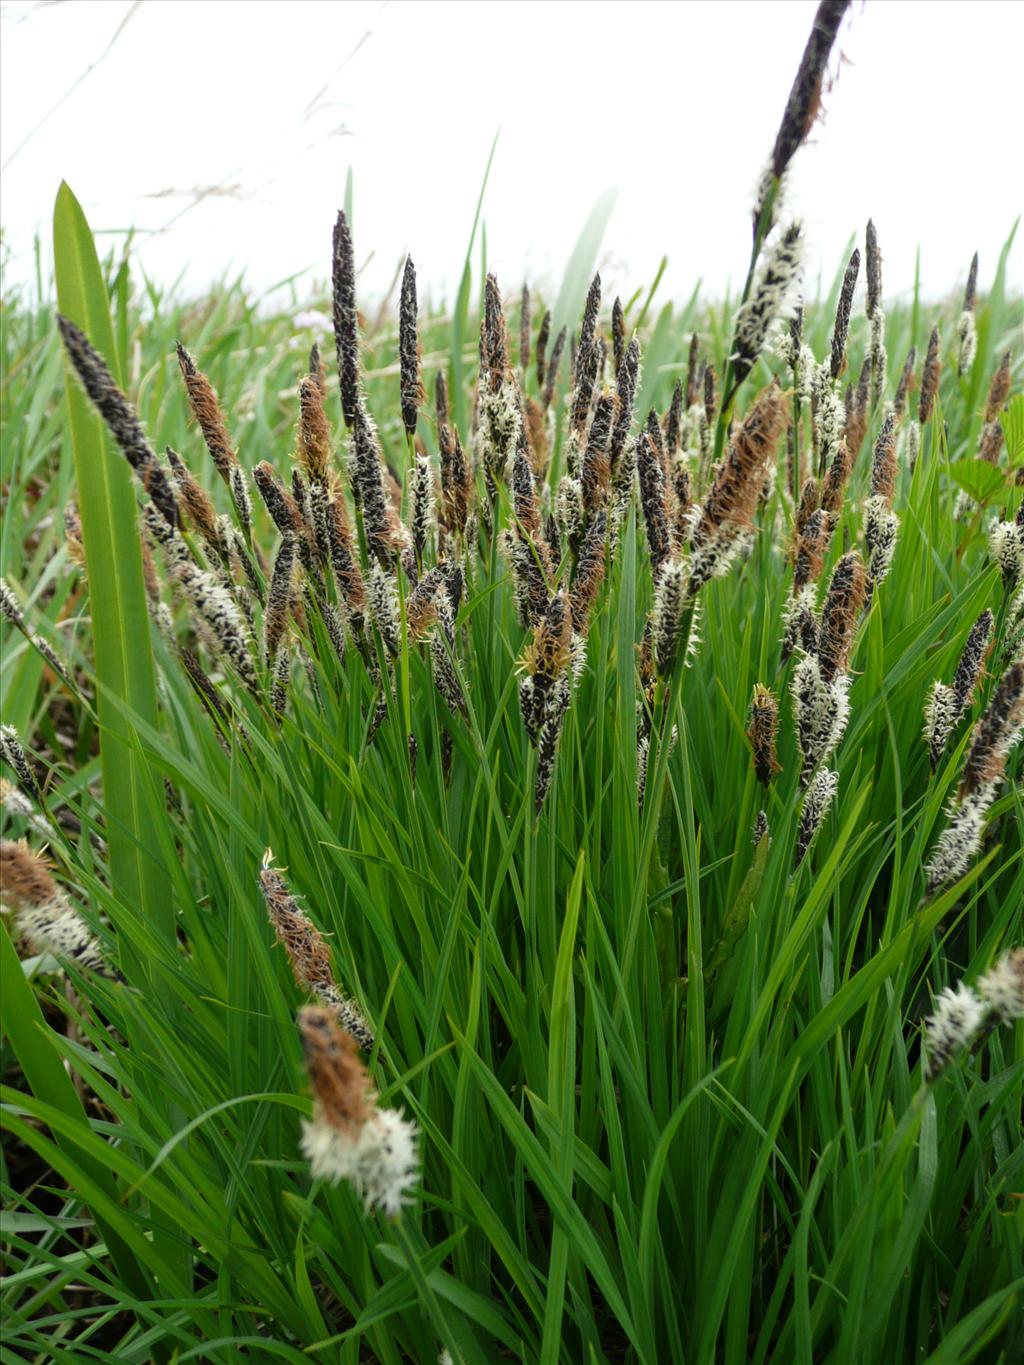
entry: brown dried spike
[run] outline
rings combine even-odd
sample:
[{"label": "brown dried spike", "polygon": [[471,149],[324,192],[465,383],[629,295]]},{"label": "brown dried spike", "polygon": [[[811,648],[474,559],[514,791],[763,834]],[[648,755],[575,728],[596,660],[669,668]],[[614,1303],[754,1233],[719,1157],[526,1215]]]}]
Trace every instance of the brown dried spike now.
[{"label": "brown dried spike", "polygon": [[558,372],[567,337],[567,329],[563,326],[556,338],[546,370],[546,375],[543,394],[543,405],[545,410],[549,408],[553,399]]},{"label": "brown dried spike", "polygon": [[315,341],[311,347],[309,361],[309,373],[316,382],[320,390],[322,400],[326,401],[327,387],[319,344]]},{"label": "brown dried spike", "polygon": [[844,489],[852,467],[852,459],[845,439],[841,439],[822,484],[821,497],[821,508],[836,518],[842,509]]},{"label": "brown dried spike", "polygon": [[776,751],[776,739],[779,719],[778,702],[772,691],[761,684],[756,684],[753,692],[747,736],[751,744],[755,773],[758,781],[767,789],[773,776],[781,770]]},{"label": "brown dried spike", "polygon": [[293,534],[302,535],[306,533],[306,525],[299,507],[292,495],[286,489],[271,465],[265,460],[253,468],[253,478],[273,521],[282,535]]},{"label": "brown dried spike", "polygon": [[457,432],[453,432],[447,425],[443,425],[439,432],[442,496],[446,526],[450,532],[462,532],[465,528],[468,512],[469,478],[465,460]]},{"label": "brown dried spike", "polygon": [[400,298],[399,323],[400,381],[401,404],[403,421],[407,435],[412,436],[416,429],[418,407],[425,397],[419,373],[419,346],[417,332],[417,296],[415,268],[411,258],[407,256],[403,273]]},{"label": "brown dried spike", "polygon": [[16,908],[49,904],[59,896],[59,890],[50,873],[51,864],[44,856],[31,848],[25,840],[15,841],[4,840],[0,845],[0,900]]},{"label": "brown dried spike", "polygon": [[597,400],[580,469],[580,478],[584,507],[588,514],[592,514],[607,496],[611,477],[611,467],[609,451],[612,423],[618,401],[613,394],[605,393]]},{"label": "brown dried spike", "polygon": [[547,470],[549,453],[546,426],[542,408],[533,398],[527,397],[524,403],[525,431],[528,445],[530,462],[535,478],[543,480]]},{"label": "brown dried spike", "polygon": [[976,304],[978,270],[979,266],[979,255],[975,252],[970,265],[963,303],[963,312],[974,312]]},{"label": "brown dried spike", "polygon": [[869,218],[866,230],[866,265],[867,295],[866,312],[870,319],[881,302],[882,292],[882,260],[875,225]]},{"label": "brown dried spike", "polygon": [[812,477],[808,477],[803,483],[795,517],[795,532],[798,537],[806,526],[810,517],[820,506],[820,491],[817,481]]},{"label": "brown dried spike", "polygon": [[568,665],[572,626],[572,617],[563,594],[558,592],[551,598],[544,616],[536,629],[533,641],[529,650],[529,668],[534,677],[544,682],[553,682]]},{"label": "brown dried spike", "polygon": [[850,455],[851,466],[855,462],[866,435],[868,418],[868,401],[870,385],[870,358],[864,360],[856,386],[849,386],[846,397],[846,420],[844,430],[847,447]]},{"label": "brown dried spike", "polygon": [[552,316],[550,310],[546,310],[542,319],[537,340],[536,363],[537,386],[539,392],[543,392],[545,381],[547,347],[550,336],[551,322]]},{"label": "brown dried spike", "polygon": [[822,83],[829,55],[850,0],[820,0],[803,56],[791,89],[772,153],[772,173],[779,179],[801,143],[810,131],[819,110]]},{"label": "brown dried spike", "polygon": [[302,378],[299,386],[300,416],[296,457],[312,483],[328,484],[331,456],[331,434],[323,402],[323,393],[314,375]]},{"label": "brown dried spike", "polygon": [[986,424],[996,421],[1007,400],[1009,394],[1011,374],[1011,355],[1008,350],[1004,355],[991,380],[988,393],[984,418]]},{"label": "brown dried spike", "polygon": [[717,378],[714,366],[709,362],[703,370],[703,391],[705,415],[708,426],[713,425],[717,406]]},{"label": "brown dried spike", "polygon": [[858,616],[864,601],[866,588],[866,575],[864,566],[856,550],[843,556],[836,564],[823,607],[817,652],[822,677],[827,683],[847,667]]},{"label": "brown dried spike", "polygon": [[885,417],[874,448],[871,475],[871,495],[883,497],[891,506],[897,472],[895,416],[890,411]]},{"label": "brown dried spike", "polygon": [[811,582],[816,582],[821,574],[831,535],[829,515],[817,507],[809,515],[805,525],[796,538],[794,549],[794,594]]},{"label": "brown dried spike", "polygon": [[996,781],[1002,776],[1008,744],[1017,726],[1024,722],[1024,662],[1020,661],[1010,667],[1000,681],[984,714],[975,727],[972,743],[964,767],[962,779],[958,792],[958,800],[962,801],[989,783]]},{"label": "brown dried spike", "polygon": [[586,636],[591,611],[605,573],[605,560],[607,515],[602,507],[591,520],[584,537],[572,582],[570,600],[573,629],[581,636]]},{"label": "brown dried spike", "polygon": [[665,495],[665,480],[663,467],[658,450],[651,439],[647,429],[640,432],[636,440],[636,464],[653,574],[656,580],[661,567],[669,557],[671,547]]},{"label": "brown dried spike", "polygon": [[238,462],[217,397],[207,377],[198,368],[194,359],[181,343],[176,343],[176,352],[192,412],[201,430],[210,455],[222,479],[230,486],[231,470]]},{"label": "brown dried spike", "polygon": [[612,316],[612,336],[614,367],[617,375],[621,367],[626,347],[626,328],[624,312],[620,298],[617,295],[613,303]]},{"label": "brown dried spike", "polygon": [[530,302],[530,294],[528,286],[524,283],[521,296],[520,315],[520,329],[519,362],[523,386],[525,387],[527,374],[530,364],[531,315]]},{"label": "brown dried spike", "polygon": [[914,369],[916,362],[916,348],[912,346],[908,352],[894,398],[894,410],[897,420],[902,420],[906,410],[907,402],[914,380]]},{"label": "brown dried spike", "polygon": [[512,486],[515,515],[522,533],[531,538],[540,537],[541,527],[540,511],[536,496],[530,464],[522,450],[516,452],[513,463]]},{"label": "brown dried spike", "polygon": [[180,499],[180,504],[205,541],[218,548],[223,540],[217,524],[216,512],[209,496],[193,476],[178,453],[167,445],[165,452]]},{"label": "brown dried spike", "polygon": [[365,608],[365,587],[361,571],[353,547],[352,537],[344,502],[339,495],[330,500],[327,511],[327,531],[329,551],[336,583],[352,617],[353,628],[358,631],[362,625],[362,619]]},{"label": "brown dried spike", "polygon": [[693,537],[694,545],[700,545],[710,541],[725,522],[748,527],[762,486],[764,469],[773,456],[779,439],[788,425],[787,399],[777,384],[770,384],[760,392],[742,424],[734,435],[727,455],[718,468]]},{"label": "brown dried spike", "polygon": [[350,1135],[362,1128],[373,1112],[375,1098],[369,1078],[359,1058],[357,1044],[349,1033],[339,1025],[336,1011],[320,1006],[306,1006],[299,1012],[298,1023],[307,1069],[316,1099],[319,1119]]},{"label": "brown dried spike", "polygon": [[680,445],[681,425],[683,402],[683,388],[681,380],[677,380],[673,390],[672,398],[664,422],[663,431],[664,445],[667,457],[671,460],[678,453]]},{"label": "brown dried spike", "polygon": [[448,403],[447,382],[444,370],[439,370],[435,377],[435,409],[436,423],[439,430],[448,423]]},{"label": "brown dried spike", "polygon": [[687,408],[691,407],[701,401],[700,343],[698,335],[695,331],[691,336],[688,357],[686,387],[686,404]]},{"label": "brown dried spike", "polygon": [[831,346],[831,373],[833,380],[838,379],[846,367],[847,345],[853,298],[860,267],[860,250],[855,248],[846,267],[838,301]]},{"label": "brown dried spike", "polygon": [[290,891],[280,870],[265,863],[260,873],[259,881],[269,919],[277,939],[286,949],[297,984],[308,989],[317,986],[333,988],[335,984],[332,970],[330,949],[310,919],[300,908],[296,899]]},{"label": "brown dried spike", "polygon": [[938,389],[941,366],[939,351],[939,329],[936,324],[931,333],[923,367],[920,390],[918,419],[923,427],[931,415]]},{"label": "brown dried spike", "polygon": [[332,286],[332,308],[342,411],[346,427],[351,428],[355,421],[359,404],[358,353],[359,345],[355,287],[355,269],[353,241],[344,212],[339,212],[333,233]]},{"label": "brown dried spike", "polygon": [[484,317],[481,324],[481,362],[488,375],[491,392],[497,392],[505,380],[507,365],[507,335],[501,295],[495,274],[491,273],[486,276]]}]

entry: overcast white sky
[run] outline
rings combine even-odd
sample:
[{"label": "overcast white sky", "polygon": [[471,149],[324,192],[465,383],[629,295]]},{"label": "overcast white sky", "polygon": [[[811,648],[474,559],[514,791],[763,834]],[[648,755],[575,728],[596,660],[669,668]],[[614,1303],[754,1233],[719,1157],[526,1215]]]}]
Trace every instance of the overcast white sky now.
[{"label": "overcast white sky", "polygon": [[[8,281],[31,278],[33,232],[48,238],[53,198],[62,176],[73,186],[96,230],[140,229],[137,258],[152,277],[197,292],[225,271],[241,271],[261,290],[298,271],[322,281],[328,275],[331,226],[352,167],[357,257],[367,258],[362,296],[384,292],[404,251],[414,255],[422,287],[449,291],[458,278],[489,147],[501,129],[484,211],[490,262],[509,293],[527,277],[555,282],[583,223],[601,193],[618,190],[602,258],[612,285],[626,292],[649,282],[663,253],[670,257],[664,292],[687,297],[699,276],[713,295],[746,272],[752,190],[771,145],[815,7],[815,0],[690,0],[686,2],[347,0],[75,0],[63,3],[4,3],[0,9],[2,222],[9,252]],[[811,273],[837,269],[849,238],[873,215],[883,248],[887,297],[911,288],[919,243],[925,288],[938,295],[961,283],[973,250],[980,249],[983,290],[1022,202],[1020,53],[1024,50],[1024,6],[1014,0],[855,0],[840,36],[837,86],[826,97],[827,117],[796,161],[789,203],[806,221]],[[1022,287],[1020,244],[1011,261],[1011,279]]]}]

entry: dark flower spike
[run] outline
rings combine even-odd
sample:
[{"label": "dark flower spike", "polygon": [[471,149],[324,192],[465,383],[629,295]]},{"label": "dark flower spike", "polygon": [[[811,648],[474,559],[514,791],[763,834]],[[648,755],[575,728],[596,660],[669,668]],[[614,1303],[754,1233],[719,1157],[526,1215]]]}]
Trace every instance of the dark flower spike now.
[{"label": "dark flower spike", "polygon": [[58,314],[57,321],[67,354],[87,394],[156,507],[170,526],[178,525],[177,503],[168,477],[149,444],[135,411],[116,383],[106,363],[81,330],[67,318]]}]

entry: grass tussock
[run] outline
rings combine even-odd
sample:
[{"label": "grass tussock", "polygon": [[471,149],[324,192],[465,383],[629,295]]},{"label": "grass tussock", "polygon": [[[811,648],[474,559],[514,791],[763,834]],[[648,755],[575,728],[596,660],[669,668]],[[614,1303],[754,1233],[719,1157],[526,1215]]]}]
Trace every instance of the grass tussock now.
[{"label": "grass tussock", "polygon": [[[337,343],[334,373],[287,313],[260,313],[239,286],[188,306],[110,267],[116,356],[51,308],[4,301],[3,905],[7,1349],[35,1359],[717,1362],[1014,1360],[1021,1352],[1024,808],[1018,783],[1024,710],[1024,395],[1004,266],[974,262],[948,306],[884,296],[884,206],[825,297],[800,301],[800,228],[786,220],[784,172],[815,119],[843,4],[824,0],[757,195],[751,267],[740,299],[684,307],[607,296],[600,277],[572,279],[576,317],[484,271],[477,317],[464,290],[453,315],[424,303],[407,260],[396,317],[360,313],[354,237],[344,212],[335,223],[325,324]],[[76,486],[63,365],[110,430],[112,470],[132,482],[145,616],[130,645],[157,679],[151,719],[119,701],[93,620],[118,583]],[[129,803],[110,801],[110,726],[132,761]],[[126,873],[125,848],[164,895],[162,919]]]}]

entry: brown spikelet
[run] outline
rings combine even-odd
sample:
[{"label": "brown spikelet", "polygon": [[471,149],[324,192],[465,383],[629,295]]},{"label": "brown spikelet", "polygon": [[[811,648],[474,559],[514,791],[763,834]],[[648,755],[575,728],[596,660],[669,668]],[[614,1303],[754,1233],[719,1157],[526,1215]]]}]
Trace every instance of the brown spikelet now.
[{"label": "brown spikelet", "polygon": [[270,862],[271,855],[268,849],[259,876],[259,883],[270,922],[278,942],[285,947],[297,984],[308,989],[315,987],[331,988],[335,986],[329,947],[290,891],[281,870],[272,866]]},{"label": "brown spikelet", "polygon": [[838,379],[846,367],[847,345],[853,298],[860,267],[860,250],[855,248],[846,267],[838,301],[831,346],[831,373],[833,380]]},{"label": "brown spikelet", "polygon": [[653,574],[656,580],[660,568],[669,557],[671,546],[666,498],[666,487],[663,467],[658,448],[652,440],[649,432],[645,429],[638,436],[636,442],[636,457],[637,471]]},{"label": "brown spikelet", "polygon": [[425,399],[419,371],[419,348],[417,330],[417,294],[415,268],[411,257],[407,257],[403,273],[400,298],[399,324],[400,384],[401,405],[403,421],[407,435],[412,436],[416,430],[418,406]]},{"label": "brown spikelet", "polygon": [[703,370],[703,398],[706,421],[709,427],[713,425],[717,408],[717,376],[714,366],[709,362]]},{"label": "brown spikelet", "polygon": [[550,310],[546,310],[542,319],[537,339],[536,360],[536,371],[538,392],[543,392],[545,385],[547,350],[550,334],[552,316]]},{"label": "brown spikelet", "polygon": [[816,582],[820,576],[831,536],[829,516],[819,508],[815,508],[809,514],[794,543],[794,593],[811,582]]},{"label": "brown spikelet", "polygon": [[964,297],[962,311],[967,312],[974,312],[976,304],[978,271],[979,267],[979,255],[975,252],[971,262]]},{"label": "brown spikelet", "polygon": [[1011,355],[1008,350],[1004,355],[991,380],[987,397],[984,419],[986,424],[996,421],[1009,396],[1011,373]]},{"label": "brown spikelet", "polygon": [[588,629],[590,614],[605,573],[605,562],[607,519],[606,511],[602,507],[591,520],[585,533],[572,582],[570,597],[572,624],[577,634],[585,637]]},{"label": "brown spikelet", "polygon": [[308,533],[305,520],[298,504],[292,494],[286,489],[271,465],[266,461],[262,461],[253,470],[253,478],[269,513],[281,535],[304,535]]},{"label": "brown spikelet", "polygon": [[939,350],[940,337],[937,324],[931,333],[922,372],[919,400],[918,420],[923,427],[931,415],[938,390],[941,365]]},{"label": "brown spikelet", "polygon": [[524,399],[525,432],[528,446],[530,463],[535,477],[539,480],[543,480],[547,470],[549,453],[546,426],[541,405],[530,396]]},{"label": "brown spikelet", "polygon": [[605,393],[596,402],[580,470],[580,477],[584,508],[591,515],[607,497],[611,478],[611,466],[609,452],[612,424],[617,400],[613,394]]},{"label": "brown spikelet", "polygon": [[165,452],[177,490],[181,508],[208,544],[214,547],[220,547],[223,539],[217,524],[217,515],[210,497],[194,477],[178,453],[168,445]]},{"label": "brown spikelet", "polygon": [[331,434],[324,406],[322,388],[313,374],[302,378],[299,387],[300,413],[296,458],[312,483],[327,484],[329,479],[331,456]]},{"label": "brown spikelet", "polygon": [[885,415],[874,449],[871,473],[871,496],[883,497],[890,505],[894,491],[897,468],[896,455],[896,435],[894,414],[890,412]]},{"label": "brown spikelet", "polygon": [[776,751],[776,740],[779,718],[777,699],[771,690],[761,684],[757,684],[754,689],[751,705],[747,736],[751,744],[755,773],[758,781],[766,788],[770,785],[773,776],[781,770]]},{"label": "brown spikelet", "polygon": [[866,274],[867,290],[866,311],[869,318],[873,317],[875,311],[881,302],[882,294],[882,261],[876,229],[873,221],[869,218],[866,230]]},{"label": "brown spikelet", "polygon": [[530,365],[531,317],[531,303],[529,287],[524,283],[521,296],[520,315],[519,363],[522,383],[525,388],[527,375]]},{"label": "brown spikelet", "polygon": [[318,343],[314,342],[311,347],[309,359],[309,374],[316,382],[320,390],[322,400],[326,401],[327,391],[326,378],[323,367],[321,351]]},{"label": "brown spikelet", "polygon": [[667,457],[671,461],[679,451],[681,431],[681,424],[683,405],[683,389],[681,380],[677,380],[673,390],[671,402],[663,424],[663,435],[664,445]]},{"label": "brown spikelet", "polygon": [[564,595],[558,592],[551,599],[544,615],[536,628],[533,640],[527,651],[527,665],[535,680],[552,683],[568,666],[572,626],[572,617]]},{"label": "brown spikelet", "polygon": [[849,0],[820,0],[803,56],[791,89],[772,153],[772,172],[777,179],[781,176],[801,143],[809,133],[820,107],[822,84],[829,56]]},{"label": "brown spikelet", "polygon": [[231,470],[238,462],[227,428],[225,419],[212,386],[204,373],[198,369],[194,359],[181,343],[176,343],[177,356],[192,412],[200,428],[211,457],[222,479],[230,485]]},{"label": "brown spikelet", "polygon": [[51,863],[41,854],[32,849],[25,840],[13,841],[5,840],[0,843],[0,901],[14,907],[48,905],[59,896],[59,889],[50,874]]},{"label": "brown spikelet", "polygon": [[545,410],[549,408],[553,400],[555,387],[562,355],[565,347],[567,336],[567,329],[563,326],[556,338],[546,370],[543,394],[543,405]]},{"label": "brown spikelet", "polygon": [[868,420],[868,408],[871,374],[869,357],[864,361],[857,383],[848,387],[845,404],[846,418],[844,430],[845,439],[852,466],[855,462],[866,435]]},{"label": "brown spikelet", "polygon": [[531,538],[539,537],[541,530],[540,510],[537,500],[532,473],[528,459],[523,451],[519,450],[514,457],[512,476],[513,501],[516,519],[522,533]]},{"label": "brown spikelet", "polygon": [[817,652],[822,678],[827,682],[832,680],[838,672],[846,670],[858,617],[865,598],[866,578],[864,566],[858,554],[854,550],[844,555],[836,564],[823,607]]},{"label": "brown spikelet", "polygon": [[898,422],[905,416],[908,400],[914,381],[914,370],[916,362],[916,347],[911,347],[905,360],[894,398],[894,412]]},{"label": "brown spikelet", "polygon": [[465,530],[468,512],[469,479],[467,467],[458,434],[446,425],[442,425],[439,430],[439,445],[441,473],[442,502],[446,528],[452,533],[461,533]]},{"label": "brown spikelet", "polygon": [[359,403],[358,350],[359,346],[355,286],[355,267],[353,242],[344,212],[339,212],[333,233],[332,286],[332,307],[342,412],[346,427],[351,428],[354,424]]},{"label": "brown spikelet", "polygon": [[626,344],[626,328],[624,312],[620,298],[617,295],[613,303],[612,316],[612,328],[613,359],[616,375],[621,367],[625,352]]},{"label": "brown spikelet", "polygon": [[447,382],[444,370],[438,370],[435,379],[435,414],[438,431],[448,424],[449,414]]},{"label": "brown spikelet", "polygon": [[57,323],[67,356],[87,394],[155,506],[168,524],[173,527],[177,525],[177,503],[168,478],[150,446],[134,409],[117,384],[107,364],[82,331],[66,318],[58,313]]},{"label": "brown spikelet", "polygon": [[989,783],[996,781],[1002,776],[1007,752],[1017,729],[1024,721],[1024,661],[1018,661],[1009,668],[1000,681],[983,716],[975,727],[958,792],[958,801],[962,801]]},{"label": "brown spikelet", "polygon": [[822,483],[821,496],[821,508],[836,519],[842,508],[844,491],[852,466],[852,458],[844,437],[839,443]]},{"label": "brown spikelet", "polygon": [[687,409],[702,401],[703,373],[700,366],[700,346],[698,334],[694,332],[691,336],[688,357],[685,398]]},{"label": "brown spikelet", "polygon": [[329,553],[336,584],[350,614],[354,631],[361,631],[365,607],[365,587],[360,567],[354,551],[352,537],[344,502],[339,495],[330,500],[327,511],[327,532]]},{"label": "brown spikelet", "polygon": [[820,490],[816,479],[809,477],[803,483],[795,516],[795,533],[798,538],[805,528],[812,513],[820,508]]},{"label": "brown spikelet", "polygon": [[507,335],[502,300],[496,277],[492,272],[486,276],[484,316],[481,323],[481,366],[486,371],[491,392],[497,392],[505,380],[507,368]]},{"label": "brown spikelet", "polygon": [[310,1005],[300,1011],[298,1021],[307,1070],[316,1100],[317,1118],[344,1133],[351,1134],[361,1129],[373,1112],[374,1096],[369,1077],[360,1060],[355,1039],[339,1024],[336,1011],[320,1006]]},{"label": "brown spikelet", "polygon": [[774,383],[761,390],[742,424],[735,433],[726,456],[717,469],[712,486],[704,502],[702,513],[693,537],[694,545],[710,541],[727,522],[742,527],[748,527],[762,486],[764,469],[773,457],[779,440],[788,425],[787,402],[782,390]]}]

